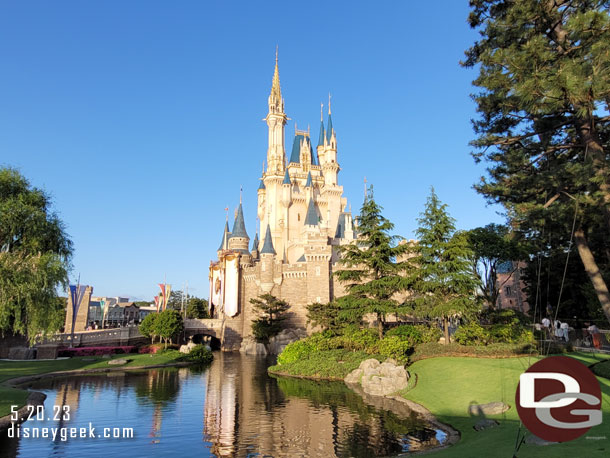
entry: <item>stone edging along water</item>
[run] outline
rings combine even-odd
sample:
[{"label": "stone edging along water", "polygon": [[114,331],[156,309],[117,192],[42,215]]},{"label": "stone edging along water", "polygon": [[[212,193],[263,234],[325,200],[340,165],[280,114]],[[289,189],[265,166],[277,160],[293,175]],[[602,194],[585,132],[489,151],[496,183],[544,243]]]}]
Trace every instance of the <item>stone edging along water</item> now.
[{"label": "stone edging along water", "polygon": [[[397,456],[408,456],[421,455],[438,451],[446,448],[459,442],[461,436],[460,432],[448,424],[440,422],[428,409],[421,405],[410,400],[406,399],[399,395],[374,396],[366,393],[360,389],[354,389],[354,386],[348,385],[350,389],[362,397],[364,401],[368,404],[367,399],[372,400],[376,399],[380,401],[389,400],[406,404],[408,408],[416,413],[426,421],[436,428],[441,430],[447,434],[447,438],[444,444],[427,450],[411,452]],[[274,371],[267,371],[272,375],[295,378],[319,381],[335,381],[344,383],[343,379],[336,377],[321,377],[296,375]],[[390,406],[384,406],[384,410],[392,410]]]},{"label": "stone edging along water", "polygon": [[[158,368],[171,367],[185,367],[194,364],[193,362],[176,362],[174,363],[127,367],[107,367],[88,369],[81,369],[62,371],[49,372],[13,378],[5,381],[3,385],[19,389],[22,385],[46,378],[60,377],[70,375],[79,375],[114,372],[133,371]],[[0,417],[0,433],[4,432],[13,424],[18,424],[22,423],[27,415],[29,406],[35,406],[42,405],[47,396],[44,393],[31,391],[25,403],[18,411],[18,420],[15,421],[11,420],[11,414]]]}]

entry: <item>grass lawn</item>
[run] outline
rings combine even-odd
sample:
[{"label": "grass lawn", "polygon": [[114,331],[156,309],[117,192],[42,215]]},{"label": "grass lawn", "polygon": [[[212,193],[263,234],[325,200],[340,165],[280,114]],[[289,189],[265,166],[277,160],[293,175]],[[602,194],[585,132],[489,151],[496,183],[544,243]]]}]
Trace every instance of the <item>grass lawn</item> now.
[{"label": "grass lawn", "polygon": [[[28,395],[27,391],[6,386],[3,382],[14,378],[51,372],[81,369],[95,369],[112,367],[108,365],[109,359],[98,357],[74,357],[76,358],[42,361],[0,361],[0,417],[10,414],[10,405],[24,405]],[[126,367],[135,367],[152,365],[169,364],[175,362],[178,356],[184,356],[175,351],[159,354],[131,354],[113,355],[111,359],[125,358],[131,361],[123,366],[117,366],[117,370]]]},{"label": "grass lawn", "polygon": [[[402,396],[426,407],[441,421],[449,424],[460,431],[462,438],[458,444],[432,454],[441,457],[512,457],[517,432],[520,424],[515,406],[515,394],[520,374],[536,361],[536,357],[496,359],[444,357],[418,361],[409,367],[410,372],[418,374],[418,382],[416,387]],[[568,457],[572,458],[589,457],[610,457],[610,380],[598,377],[602,390],[603,423],[575,441],[545,446],[523,444],[517,457]],[[512,407],[503,414],[488,417],[500,421],[500,426],[479,432],[474,431],[473,427],[479,418],[469,416],[468,407],[471,403],[478,404],[501,400]],[[588,365],[609,357],[582,353],[566,354]],[[586,439],[587,436],[594,437],[606,437],[602,440]]]}]

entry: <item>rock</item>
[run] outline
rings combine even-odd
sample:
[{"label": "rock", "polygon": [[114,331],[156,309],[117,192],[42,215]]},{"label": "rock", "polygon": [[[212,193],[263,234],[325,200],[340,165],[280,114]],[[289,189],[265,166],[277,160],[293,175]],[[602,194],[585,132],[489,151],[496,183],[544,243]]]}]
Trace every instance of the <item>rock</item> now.
[{"label": "rock", "polygon": [[553,442],[547,441],[532,434],[531,434],[526,438],[525,442],[526,444],[531,445],[545,446],[548,445],[555,444],[558,442]]},{"label": "rock", "polygon": [[271,338],[267,346],[257,342],[253,336],[248,336],[243,338],[239,351],[245,354],[254,354],[265,355],[269,354],[276,355],[280,354],[288,344],[307,336],[307,334],[305,330],[298,328],[289,328],[281,331],[278,335]]},{"label": "rock", "polygon": [[473,428],[477,431],[481,431],[487,429],[492,428],[499,425],[499,422],[495,420],[489,419],[481,419],[475,424]]},{"label": "rock", "polygon": [[127,364],[128,360],[124,359],[115,359],[108,361],[107,365],[122,365]]},{"label": "rock", "polygon": [[369,359],[362,362],[359,367],[346,376],[344,380],[346,384],[360,384],[365,393],[375,396],[385,396],[396,392],[406,387],[408,382],[408,374],[402,365],[397,365],[395,361],[389,360],[382,363],[375,359]]},{"label": "rock", "polygon": [[191,341],[190,340],[187,344],[183,345],[180,346],[179,352],[182,353],[186,354],[190,353],[192,349],[197,345]]},{"label": "rock", "polygon": [[468,410],[469,414],[474,416],[479,415],[495,415],[500,414],[510,409],[510,407],[502,402],[493,402],[485,404],[476,404],[470,405]]}]

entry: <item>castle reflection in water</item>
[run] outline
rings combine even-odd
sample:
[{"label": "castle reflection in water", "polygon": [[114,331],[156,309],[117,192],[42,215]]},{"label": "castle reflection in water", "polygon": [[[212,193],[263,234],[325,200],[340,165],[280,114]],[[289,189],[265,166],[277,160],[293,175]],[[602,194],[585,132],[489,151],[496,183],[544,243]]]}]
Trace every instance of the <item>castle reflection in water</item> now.
[{"label": "castle reflection in water", "polygon": [[270,363],[263,358],[245,357],[233,354],[220,353],[208,373],[204,414],[204,433],[214,455],[221,457],[250,456],[337,456],[384,456],[438,446],[445,434],[431,429],[399,402],[394,412],[382,411],[367,403],[358,395],[340,383],[281,378],[276,380],[267,376],[266,369]]}]

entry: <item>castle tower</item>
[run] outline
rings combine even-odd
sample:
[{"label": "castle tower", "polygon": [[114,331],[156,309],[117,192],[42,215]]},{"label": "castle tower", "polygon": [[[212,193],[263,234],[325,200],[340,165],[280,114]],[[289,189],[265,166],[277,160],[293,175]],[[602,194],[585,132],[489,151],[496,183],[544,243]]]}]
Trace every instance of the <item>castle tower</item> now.
[{"label": "castle tower", "polygon": [[285,165],[284,162],[285,155],[284,144],[284,126],[288,118],[284,112],[284,101],[282,97],[280,85],[277,49],[276,52],[276,59],[271,91],[268,100],[268,113],[265,119],[268,127],[267,174],[282,174]]},{"label": "castle tower", "polygon": [[228,240],[228,249],[239,252],[246,255],[250,254],[248,250],[249,240],[250,240],[246,231],[242,207],[242,203],[240,202],[235,218],[233,229]]},{"label": "castle tower", "polygon": [[274,260],[276,253],[273,245],[270,227],[268,224],[264,241],[260,254],[260,288],[264,293],[268,293],[273,289],[274,283],[273,279],[274,275]]}]

